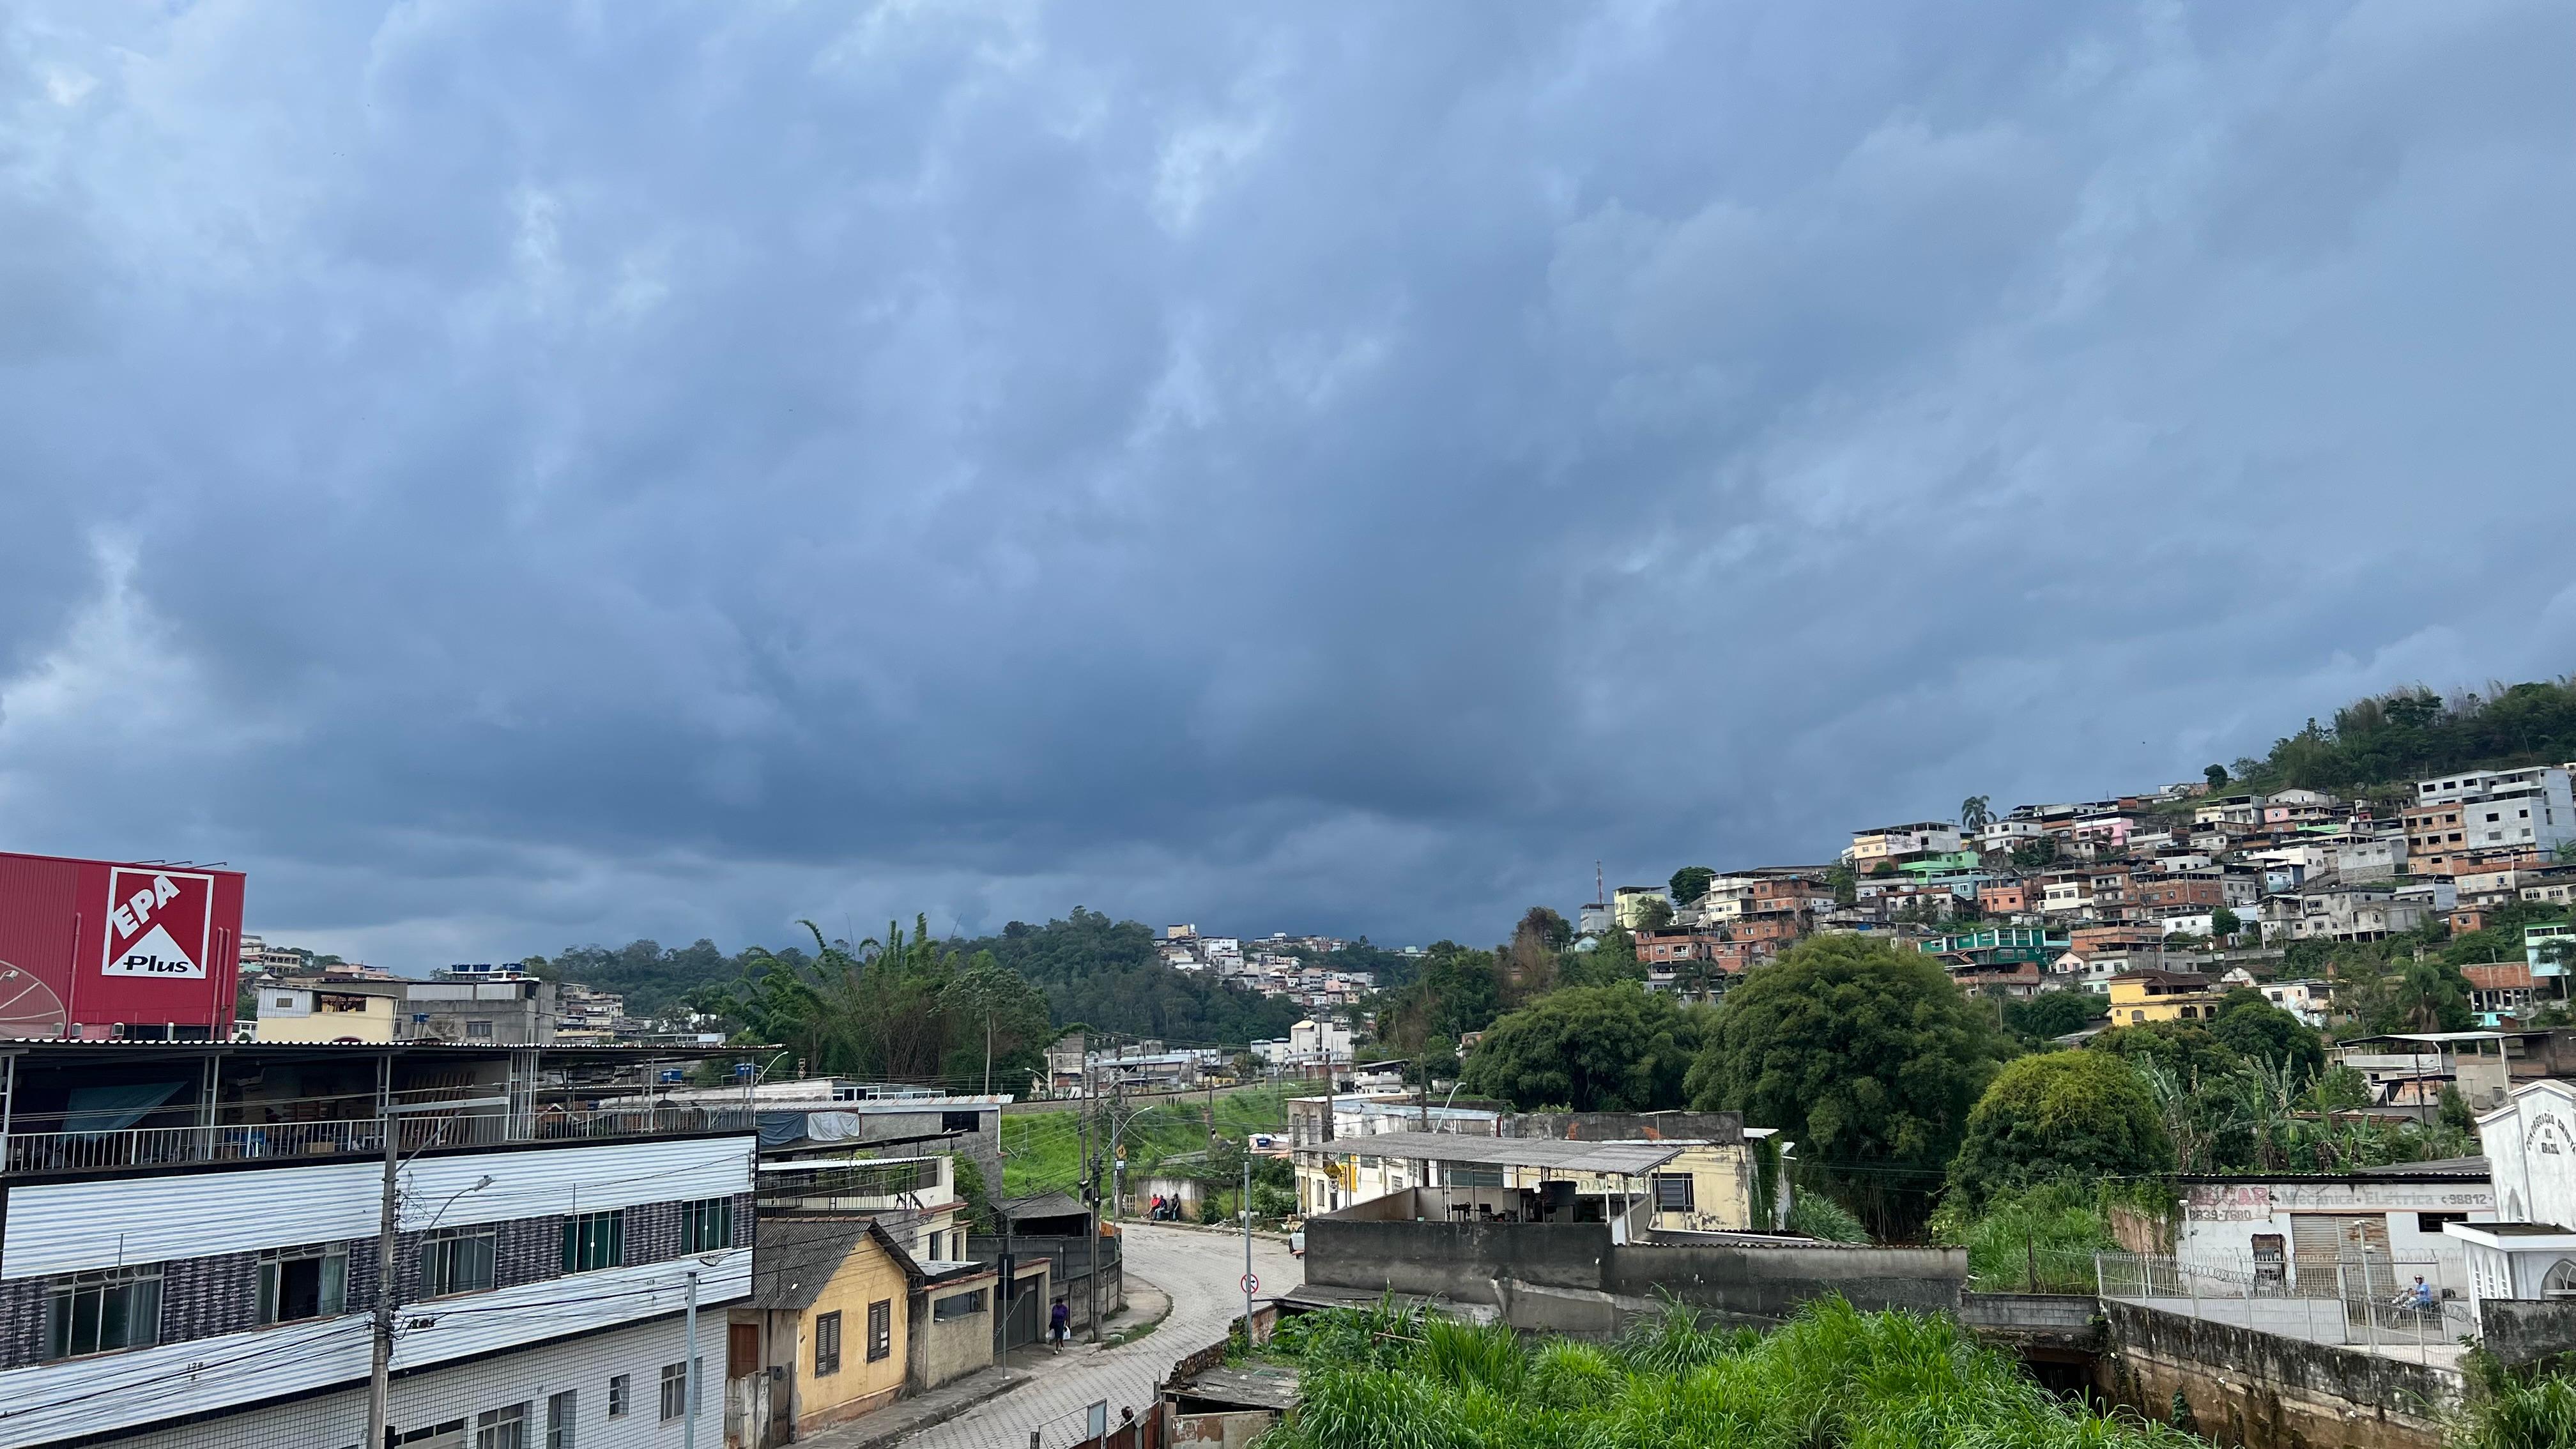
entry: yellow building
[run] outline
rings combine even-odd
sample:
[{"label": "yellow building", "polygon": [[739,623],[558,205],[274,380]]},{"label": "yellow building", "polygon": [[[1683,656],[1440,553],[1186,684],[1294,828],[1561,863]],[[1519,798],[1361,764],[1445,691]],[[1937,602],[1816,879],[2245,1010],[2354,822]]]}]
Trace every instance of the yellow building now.
[{"label": "yellow building", "polygon": [[2106,984],[2111,1001],[2110,1021],[2113,1026],[2125,1026],[2161,1021],[2200,1021],[2215,1018],[2223,994],[2212,989],[2212,983],[2203,975],[2150,969],[2129,972],[2109,978]]},{"label": "yellow building", "polygon": [[254,1040],[260,1043],[392,1043],[396,1038],[397,997],[384,992],[318,987],[264,986],[258,989]]},{"label": "yellow building", "polygon": [[769,1443],[802,1438],[825,1426],[856,1418],[894,1401],[905,1388],[910,1353],[908,1304],[914,1289],[912,1267],[898,1244],[868,1216],[765,1215],[759,1220],[751,1306],[734,1310],[734,1323],[759,1331],[761,1366],[771,1369],[768,1391]]}]

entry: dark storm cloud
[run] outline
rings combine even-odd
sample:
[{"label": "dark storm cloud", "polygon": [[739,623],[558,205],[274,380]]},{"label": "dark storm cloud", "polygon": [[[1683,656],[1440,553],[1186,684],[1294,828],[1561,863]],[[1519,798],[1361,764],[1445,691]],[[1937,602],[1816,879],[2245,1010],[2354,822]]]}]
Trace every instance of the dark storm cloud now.
[{"label": "dark storm cloud", "polygon": [[2571,104],[2554,71],[2576,21],[2546,3],[2206,8],[1617,6],[1083,10],[949,7],[64,7],[20,13],[0,53],[0,800],[11,848],[228,858],[252,868],[259,923],[411,964],[628,934],[774,937],[786,919],[929,911],[968,929],[1083,904],[1236,926],[1478,936],[1533,898],[1571,905],[1598,856],[1619,875],[1830,854],[1851,826],[1944,811],[1964,793],[2059,798],[2186,777],[2364,689],[2562,671],[2576,653],[2567,550],[2543,520],[2565,500]]}]

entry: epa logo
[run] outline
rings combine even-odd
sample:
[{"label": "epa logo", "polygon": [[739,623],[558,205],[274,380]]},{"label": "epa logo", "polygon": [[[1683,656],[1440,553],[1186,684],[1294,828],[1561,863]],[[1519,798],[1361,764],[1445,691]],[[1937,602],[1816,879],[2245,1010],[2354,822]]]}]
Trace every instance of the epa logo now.
[{"label": "epa logo", "polygon": [[211,917],[212,877],[176,870],[119,867],[110,872],[110,894],[105,915],[106,937],[101,972],[110,977],[206,979]]}]

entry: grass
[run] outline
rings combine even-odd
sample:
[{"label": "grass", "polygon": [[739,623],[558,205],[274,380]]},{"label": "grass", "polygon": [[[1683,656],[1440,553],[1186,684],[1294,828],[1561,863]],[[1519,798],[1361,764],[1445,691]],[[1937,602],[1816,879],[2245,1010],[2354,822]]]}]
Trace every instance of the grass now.
[{"label": "grass", "polygon": [[1917,1445],[2012,1446],[2016,1449],[2199,1449],[2198,1440],[2132,1415],[2102,1415],[2055,1396],[1944,1317],[1863,1312],[1833,1298],[1808,1305],[1772,1334],[1703,1328],[1692,1311],[1675,1303],[1610,1346],[1549,1339],[1526,1340],[1500,1325],[1471,1326],[1397,1309],[1336,1310],[1285,1322],[1270,1352],[1300,1363],[1303,1404],[1262,1443],[1265,1449],[1654,1449],[1674,1444],[1750,1449],[1910,1449]]},{"label": "grass", "polygon": [[[1006,1114],[1001,1117],[1001,1143],[1004,1159],[1003,1195],[1014,1196],[1073,1188],[1081,1178],[1079,1112],[1069,1109],[1061,1112]],[[1165,1102],[1136,1112],[1119,1134],[1131,1177],[1204,1152],[1209,1146],[1203,1100]],[[1288,1088],[1257,1088],[1218,1096],[1214,1117],[1219,1133],[1239,1141],[1256,1132],[1285,1133]]]}]

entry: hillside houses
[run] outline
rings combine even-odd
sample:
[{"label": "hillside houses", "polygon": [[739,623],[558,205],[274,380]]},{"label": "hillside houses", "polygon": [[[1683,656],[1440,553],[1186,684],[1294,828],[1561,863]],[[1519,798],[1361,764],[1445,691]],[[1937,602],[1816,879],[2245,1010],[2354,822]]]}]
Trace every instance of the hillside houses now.
[{"label": "hillside houses", "polygon": [[[2147,986],[2152,973],[2189,976],[2256,959],[2258,974],[2231,973],[2237,984],[2271,974],[2259,965],[2296,942],[2374,942],[2446,920],[2456,932],[2478,929],[2507,904],[2576,908],[2576,766],[2459,772],[2415,782],[2401,810],[2312,789],[2214,791],[2196,782],[2113,799],[2021,805],[1959,821],[1926,819],[1859,829],[1835,863],[1741,868],[1716,876],[1704,897],[1677,902],[1669,926],[1631,931],[1651,989],[1716,1000],[1729,982],[1803,937],[1835,931],[1884,936],[1936,957],[1964,991],[2015,997],[2066,987],[2137,996],[2125,1016],[2194,1019],[2226,986]],[[2528,962],[2501,962],[2473,977],[2478,1015],[2493,1023],[2567,998],[2555,954],[2532,950]],[[2304,1017],[2323,1020],[2329,983],[2299,980],[2283,987],[2283,1002]],[[1585,923],[1597,932],[1628,913],[1605,910]]]}]

